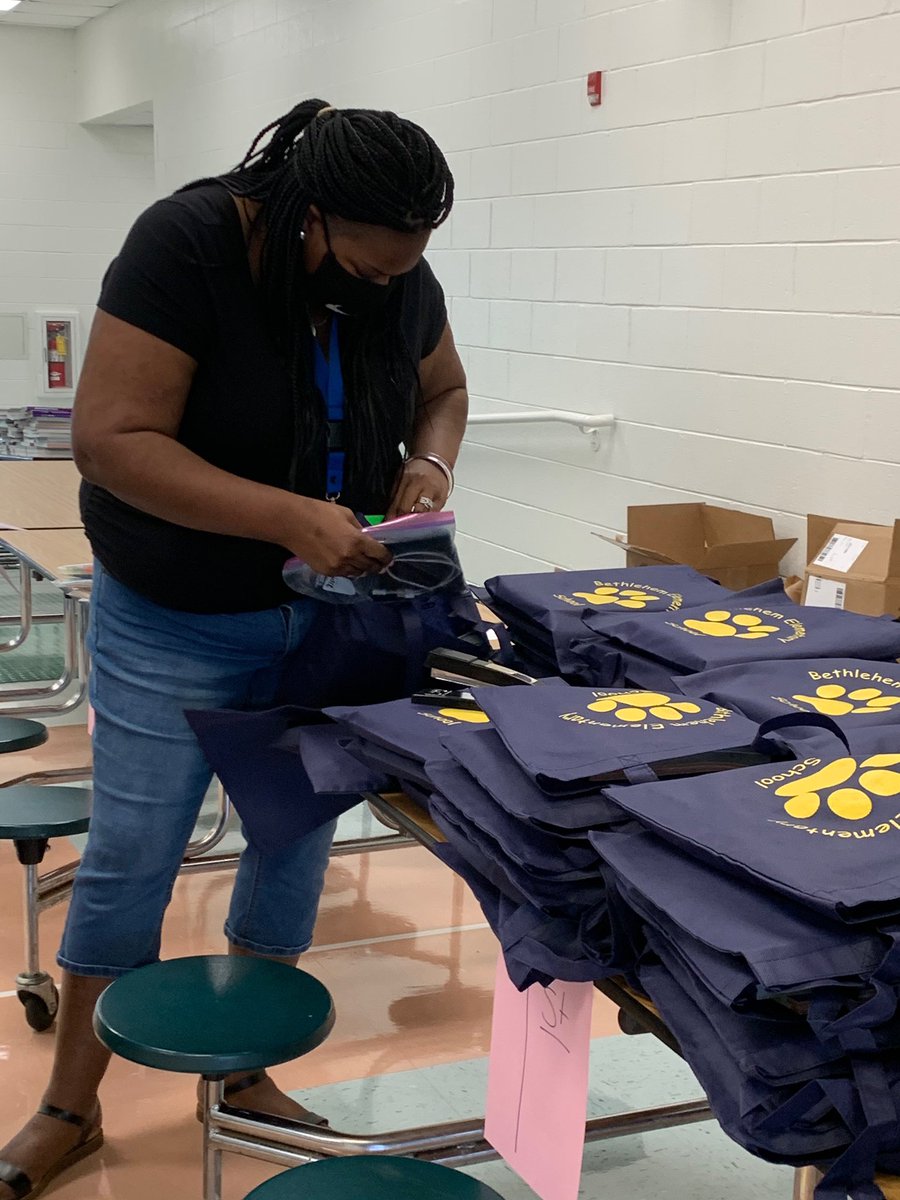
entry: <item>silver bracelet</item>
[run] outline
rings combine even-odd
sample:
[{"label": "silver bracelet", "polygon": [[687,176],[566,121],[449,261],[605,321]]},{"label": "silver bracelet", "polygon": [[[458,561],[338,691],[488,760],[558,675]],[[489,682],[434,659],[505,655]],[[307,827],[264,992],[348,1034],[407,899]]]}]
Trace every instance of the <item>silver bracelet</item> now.
[{"label": "silver bracelet", "polygon": [[445,476],[448,484],[448,499],[452,495],[455,488],[455,478],[453,469],[447,461],[441,456],[435,453],[412,454],[407,461],[408,462],[419,460],[429,462],[439,468]]}]

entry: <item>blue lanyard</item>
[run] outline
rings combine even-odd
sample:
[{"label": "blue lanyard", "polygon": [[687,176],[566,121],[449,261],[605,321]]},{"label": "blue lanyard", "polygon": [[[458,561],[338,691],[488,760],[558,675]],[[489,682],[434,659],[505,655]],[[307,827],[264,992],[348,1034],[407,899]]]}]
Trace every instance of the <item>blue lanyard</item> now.
[{"label": "blue lanyard", "polygon": [[338,318],[333,315],[329,347],[329,354],[327,359],[317,339],[315,341],[315,383],[326,405],[327,425],[327,462],[326,499],[338,501],[343,491],[346,459],[343,436],[343,425],[345,413],[345,394],[339,347]]}]

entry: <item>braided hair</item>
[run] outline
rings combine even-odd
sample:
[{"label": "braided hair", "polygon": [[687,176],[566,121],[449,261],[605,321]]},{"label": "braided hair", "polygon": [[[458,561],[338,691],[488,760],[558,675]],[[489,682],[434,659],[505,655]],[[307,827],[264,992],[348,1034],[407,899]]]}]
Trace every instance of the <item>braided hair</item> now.
[{"label": "braided hair", "polygon": [[[393,113],[359,109],[335,110],[320,99],[306,100],[261,131],[236,169],[221,179],[233,194],[262,203],[256,222],[264,231],[260,279],[261,298],[279,350],[289,366],[294,408],[295,440],[290,486],[295,489],[300,472],[324,482],[325,418],[322,406],[308,403],[313,392],[313,349],[306,312],[309,281],[302,267],[303,230],[311,204],[324,214],[412,234],[435,229],[449,217],[454,195],[454,180],[440,148],[423,129]],[[402,288],[397,287],[381,312],[345,323],[342,356],[347,395],[347,483],[345,500],[367,511],[385,511],[401,460],[400,445],[410,445],[420,393],[418,365],[402,333],[400,318]]]}]

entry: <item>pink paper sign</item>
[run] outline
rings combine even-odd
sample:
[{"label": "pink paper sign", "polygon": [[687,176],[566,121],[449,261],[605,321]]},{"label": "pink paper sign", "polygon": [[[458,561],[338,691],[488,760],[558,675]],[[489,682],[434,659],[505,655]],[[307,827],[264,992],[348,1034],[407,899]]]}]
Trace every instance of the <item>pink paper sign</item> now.
[{"label": "pink paper sign", "polygon": [[520,994],[510,982],[501,956],[498,966],[494,1005],[485,1138],[542,1200],[578,1200],[585,1140],[593,984],[555,983],[546,989],[537,984]]}]

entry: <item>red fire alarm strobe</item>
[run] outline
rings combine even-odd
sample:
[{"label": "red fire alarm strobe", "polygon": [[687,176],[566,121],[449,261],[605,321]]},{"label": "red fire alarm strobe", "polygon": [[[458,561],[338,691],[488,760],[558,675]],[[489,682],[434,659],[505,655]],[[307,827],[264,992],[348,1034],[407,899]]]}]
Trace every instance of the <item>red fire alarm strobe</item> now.
[{"label": "red fire alarm strobe", "polygon": [[587,94],[590,105],[595,107],[602,105],[602,71],[596,71],[588,74],[587,87]]}]

